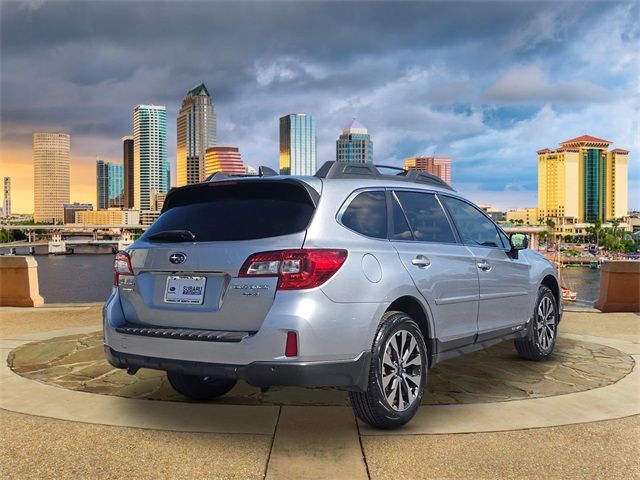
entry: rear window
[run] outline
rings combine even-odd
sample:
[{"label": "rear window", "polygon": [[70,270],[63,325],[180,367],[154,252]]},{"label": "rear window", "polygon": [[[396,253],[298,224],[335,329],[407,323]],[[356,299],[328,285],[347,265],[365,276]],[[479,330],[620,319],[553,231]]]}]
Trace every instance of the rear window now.
[{"label": "rear window", "polygon": [[305,230],[309,224],[315,209],[308,192],[300,185],[294,183],[257,181],[220,184],[210,183],[187,189],[174,191],[167,197],[165,210],[141,238],[145,239],[161,232],[187,230],[193,234],[196,242],[247,240],[272,237],[290,234]]}]

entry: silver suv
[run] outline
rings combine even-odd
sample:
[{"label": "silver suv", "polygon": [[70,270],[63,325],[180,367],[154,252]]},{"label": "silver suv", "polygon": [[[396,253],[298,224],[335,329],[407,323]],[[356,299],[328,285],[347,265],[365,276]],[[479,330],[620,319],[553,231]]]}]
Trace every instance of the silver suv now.
[{"label": "silver suv", "polygon": [[528,248],[525,235],[508,235],[482,211],[437,177],[413,170],[384,176],[374,165],[327,162],[314,177],[288,177],[262,171],[259,177],[235,177],[218,173],[205,182],[174,189],[167,196],[161,216],[129,249],[116,255],[114,289],[104,308],[104,344],[108,362],[133,374],[140,368],[164,369],[174,390],[192,399],[208,400],[229,392],[239,379],[262,388],[277,385],[342,388],[348,390],[356,415],[374,427],[395,428],[409,421],[418,409],[427,380],[427,370],[438,362],[512,338],[521,357],[540,361],[552,353],[563,305],[555,269],[545,258]]}]

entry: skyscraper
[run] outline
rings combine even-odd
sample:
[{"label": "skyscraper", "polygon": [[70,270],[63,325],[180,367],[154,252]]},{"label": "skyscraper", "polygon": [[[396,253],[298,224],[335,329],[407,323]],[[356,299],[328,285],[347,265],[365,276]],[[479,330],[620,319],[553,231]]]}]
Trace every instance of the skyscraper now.
[{"label": "skyscraper", "polygon": [[108,164],[102,160],[96,160],[96,208],[99,210],[108,209],[109,189],[109,185]]},{"label": "skyscraper", "polygon": [[577,222],[593,223],[598,219],[602,222],[627,216],[628,202],[628,151],[619,148],[607,151],[612,142],[588,135],[585,135],[560,143],[560,147],[554,150],[547,148],[538,151],[538,203],[539,215],[544,218],[567,218]]},{"label": "skyscraper", "polygon": [[316,131],[316,124],[313,116],[301,113],[296,114],[290,114],[280,118],[280,151],[279,155],[280,163],[280,173],[284,175],[292,175],[296,176],[309,175],[314,175],[317,169],[316,148],[317,144]]},{"label": "skyscraper", "polygon": [[11,217],[11,177],[4,177],[3,186],[3,213],[4,217]]},{"label": "skyscraper", "polygon": [[120,207],[124,207],[124,164],[108,163],[109,190],[108,197],[108,204],[109,208]]},{"label": "skyscraper", "polygon": [[177,185],[181,186],[200,182],[205,178],[205,157],[207,148],[216,146],[216,117],[211,97],[205,85],[201,83],[190,90],[184,98],[177,120]]},{"label": "skyscraper", "polygon": [[451,185],[451,160],[447,157],[437,157],[411,157],[404,160],[404,170],[416,169],[438,176],[448,184]]},{"label": "skyscraper", "polygon": [[138,210],[149,210],[151,202],[150,194],[152,189],[165,194],[169,188],[169,165],[167,160],[166,137],[166,110],[165,106],[139,105],[134,108],[134,207]]},{"label": "skyscraper", "polygon": [[65,133],[34,133],[33,138],[34,172],[34,220],[38,222],[62,222],[64,218],[63,204],[69,203],[70,193],[70,136]]},{"label": "skyscraper", "polygon": [[134,204],[134,141],[133,136],[122,136],[123,148],[123,157],[124,179],[124,208],[129,209],[133,208]]},{"label": "skyscraper", "polygon": [[365,127],[354,118],[343,130],[336,143],[336,161],[360,163],[373,163],[373,143],[370,138],[367,128]]},{"label": "skyscraper", "polygon": [[97,160],[96,164],[97,182],[97,209],[100,210],[104,209],[124,206],[124,166],[121,164],[117,164],[101,160]]},{"label": "skyscraper", "polygon": [[238,147],[230,147],[218,146],[209,148],[206,151],[205,168],[205,178],[214,173],[219,172],[234,174],[245,174],[245,169]]}]

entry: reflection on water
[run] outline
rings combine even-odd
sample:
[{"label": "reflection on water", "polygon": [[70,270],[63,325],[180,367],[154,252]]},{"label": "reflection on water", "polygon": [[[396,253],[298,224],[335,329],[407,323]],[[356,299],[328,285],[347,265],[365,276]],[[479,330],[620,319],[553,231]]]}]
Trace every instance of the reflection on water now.
[{"label": "reflection on water", "polygon": [[576,302],[566,302],[566,305],[575,305],[581,307],[593,307],[593,303],[599,298],[600,273],[600,269],[592,269],[588,267],[565,267],[560,269],[560,275],[562,284],[577,293],[577,298]]},{"label": "reflection on water", "polygon": [[38,263],[38,276],[40,293],[47,303],[69,303],[102,302],[106,300],[109,295],[113,279],[113,255],[90,255],[75,254],[66,256],[40,255],[35,256]]},{"label": "reflection on water", "polygon": [[[113,255],[92,255],[74,254],[65,256],[37,255],[39,283],[40,291],[46,303],[67,303],[100,302],[105,301],[111,291]],[[587,267],[561,268],[561,280],[564,285],[577,292],[577,300],[573,305],[584,307],[591,307],[599,295],[599,289],[600,271],[591,269]]]}]

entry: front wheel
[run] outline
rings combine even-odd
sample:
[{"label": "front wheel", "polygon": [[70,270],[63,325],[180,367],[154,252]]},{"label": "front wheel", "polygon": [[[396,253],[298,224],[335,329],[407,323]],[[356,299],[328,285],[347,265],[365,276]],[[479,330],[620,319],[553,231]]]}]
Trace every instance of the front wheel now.
[{"label": "front wheel", "polygon": [[174,390],[192,400],[203,401],[209,400],[228,393],[236,384],[235,380],[182,374],[175,372],[167,372],[167,377]]},{"label": "front wheel", "polygon": [[414,416],[420,405],[427,376],[427,350],[421,331],[413,319],[403,312],[387,312],[382,319],[372,346],[372,357],[367,388],[366,392],[350,392],[349,396],[355,413],[360,420],[376,428],[392,429],[404,425]]},{"label": "front wheel", "polygon": [[551,290],[547,287],[542,285],[539,290],[533,317],[526,336],[520,339],[514,341],[516,350],[521,357],[528,360],[537,361],[543,360],[550,356],[553,351],[555,345],[557,334],[557,329],[559,318],[556,300]]}]

